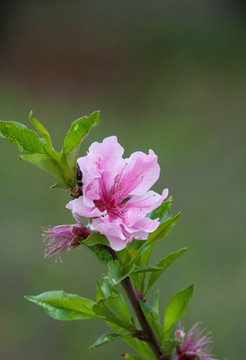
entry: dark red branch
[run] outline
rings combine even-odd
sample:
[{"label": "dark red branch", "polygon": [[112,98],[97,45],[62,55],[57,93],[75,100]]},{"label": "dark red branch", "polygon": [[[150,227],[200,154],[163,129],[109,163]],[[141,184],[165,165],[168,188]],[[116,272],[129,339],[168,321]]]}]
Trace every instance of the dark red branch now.
[{"label": "dark red branch", "polygon": [[135,292],[132,285],[131,281],[129,277],[128,277],[121,281],[121,283],[131,303],[137,317],[142,328],[144,336],[144,341],[149,345],[155,356],[157,360],[167,360],[162,351],[153,332],[146,319],[141,308],[139,301]]}]

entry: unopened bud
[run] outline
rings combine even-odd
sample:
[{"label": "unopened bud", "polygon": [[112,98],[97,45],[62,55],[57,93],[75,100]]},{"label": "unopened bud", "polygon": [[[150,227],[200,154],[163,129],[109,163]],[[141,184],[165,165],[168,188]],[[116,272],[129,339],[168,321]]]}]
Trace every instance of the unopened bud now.
[{"label": "unopened bud", "polygon": [[185,337],[185,334],[183,330],[182,329],[178,329],[177,331],[176,329],[175,335],[175,339],[179,341],[183,341]]}]

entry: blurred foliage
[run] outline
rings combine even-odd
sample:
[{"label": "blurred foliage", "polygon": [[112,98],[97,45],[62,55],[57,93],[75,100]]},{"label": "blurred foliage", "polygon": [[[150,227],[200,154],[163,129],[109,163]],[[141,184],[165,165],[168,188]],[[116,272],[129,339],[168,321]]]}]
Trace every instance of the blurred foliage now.
[{"label": "blurred foliage", "polygon": [[[186,329],[200,320],[213,332],[216,356],[221,359],[243,358],[244,354],[245,280],[245,260],[246,250],[244,230],[246,123],[245,89],[246,85],[245,7],[239,2],[221,1],[189,2],[185,8],[180,1],[168,2],[115,2],[83,1],[79,4],[54,1],[10,1],[1,15],[5,19],[1,26],[0,87],[1,119],[28,123],[29,110],[49,129],[56,148],[61,148],[64,136],[72,120],[101,108],[101,123],[83,143],[80,153],[84,154],[91,142],[100,141],[106,136],[117,135],[127,155],[137,150],[147,151],[151,147],[158,155],[162,173],[155,190],[160,191],[167,186],[174,197],[174,213],[182,212],[180,220],[171,235],[158,243],[153,262],[173,251],[188,245],[189,250],[155,285],[160,288],[162,309],[166,306],[171,296],[186,284],[195,283],[195,294],[190,311],[186,319]],[[120,352],[131,350],[121,341],[92,351],[86,350],[101,334],[109,331],[101,322],[58,323],[47,317],[37,308],[27,303],[22,296],[26,294],[35,294],[47,290],[60,289],[94,299],[95,280],[106,268],[83,248],[74,249],[59,265],[42,260],[43,245],[40,239],[41,227],[73,222],[70,212],[64,206],[70,199],[69,193],[48,189],[53,182],[49,176],[17,159],[17,151],[13,146],[2,141],[0,146],[1,168],[1,290],[0,357],[7,360],[18,359],[95,359],[100,355],[101,359],[119,358]]]}]

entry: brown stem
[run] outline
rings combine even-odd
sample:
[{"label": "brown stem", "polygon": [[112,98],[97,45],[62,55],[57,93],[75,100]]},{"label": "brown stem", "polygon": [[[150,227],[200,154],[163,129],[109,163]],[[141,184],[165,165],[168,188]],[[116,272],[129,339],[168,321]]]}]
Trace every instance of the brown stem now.
[{"label": "brown stem", "polygon": [[131,281],[129,277],[128,277],[121,281],[121,283],[130,301],[138,319],[143,331],[145,340],[148,344],[153,352],[157,360],[163,360],[167,359],[162,352],[162,351],[153,332],[146,319],[144,315],[138,299],[132,285]]},{"label": "brown stem", "polygon": [[[130,278],[127,277],[121,281],[122,286],[124,289],[129,299],[137,317],[142,328],[141,339],[145,341],[149,346],[153,352],[157,360],[169,360],[169,357],[166,357],[163,353],[153,332],[145,317],[141,307],[136,293],[133,288]],[[109,251],[112,256],[114,260],[119,260],[118,256],[114,250],[106,245],[101,245]]]}]

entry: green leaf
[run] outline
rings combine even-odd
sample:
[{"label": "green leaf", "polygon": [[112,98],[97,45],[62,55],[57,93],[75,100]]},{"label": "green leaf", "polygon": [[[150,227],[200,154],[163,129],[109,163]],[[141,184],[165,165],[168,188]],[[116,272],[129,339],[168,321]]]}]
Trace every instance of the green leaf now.
[{"label": "green leaf", "polygon": [[130,360],[144,360],[142,358],[136,355],[126,354],[124,354],[123,358]]},{"label": "green leaf", "polygon": [[115,286],[113,286],[110,278],[108,277],[110,276],[103,275],[101,281],[100,287],[102,292],[103,292],[104,296],[103,297],[113,296],[117,296],[120,295],[118,291],[116,290]]},{"label": "green leaf", "polygon": [[84,245],[84,240],[81,244],[85,246],[91,253],[97,257],[99,261],[105,264],[107,264],[109,261],[113,259],[113,258],[110,252],[110,248],[107,246],[103,244],[98,244],[91,246],[91,245],[89,246],[85,244]]},{"label": "green leaf", "polygon": [[52,185],[51,185],[49,189],[49,190],[54,189],[62,189],[67,190],[69,189],[68,185],[67,185],[63,183],[56,183]]},{"label": "green leaf", "polygon": [[159,271],[156,271],[151,273],[149,279],[146,291],[147,293],[147,291],[155,282],[170,265],[181,255],[187,250],[187,248],[183,248],[179,250],[168,255],[168,256],[161,260],[156,264],[156,267],[163,268]]},{"label": "green leaf", "polygon": [[173,202],[172,196],[171,198],[170,196],[168,200],[163,202],[158,208],[154,210],[150,213],[147,216],[153,220],[154,219],[159,218],[160,223],[161,223],[165,220],[168,220],[168,218],[171,218],[171,213],[170,208]]},{"label": "green leaf", "polygon": [[[147,241],[140,240],[142,241],[137,240],[133,240],[132,242],[127,245],[127,247],[122,250],[117,252],[120,262],[125,267],[130,266],[134,261],[137,265],[137,260],[146,249],[147,251],[147,248],[144,248],[145,242]],[[144,263],[145,265],[147,264],[145,263]]]},{"label": "green leaf", "polygon": [[88,238],[84,240],[83,243],[88,246],[92,246],[98,244],[102,244],[109,245],[109,242],[107,238],[103,235],[98,232],[95,232],[93,233],[87,237]]},{"label": "green leaf", "polygon": [[154,333],[159,343],[161,343],[163,339],[163,329],[160,323],[158,315],[155,311],[147,302],[139,301],[140,304],[146,319]]},{"label": "green leaf", "polygon": [[171,299],[166,309],[164,317],[164,339],[169,339],[171,336],[173,327],[177,321],[181,319],[185,314],[186,313],[193,294],[193,285],[192,285],[187,288],[175,294]]},{"label": "green leaf", "polygon": [[163,351],[163,352],[167,357],[171,353],[173,349],[181,343],[181,341],[173,339],[166,339],[168,340],[163,340],[161,347]]},{"label": "green leaf", "polygon": [[48,291],[36,296],[26,296],[25,298],[30,301],[40,306],[53,318],[57,320],[76,320],[91,319],[100,317],[91,310],[95,303],[91,300],[84,298],[74,294],[69,294],[63,291]]},{"label": "green leaf", "polygon": [[73,150],[79,146],[81,142],[93,127],[99,123],[99,111],[96,111],[89,116],[87,117],[85,116],[73,122],[65,138],[63,147],[65,154],[72,152]]},{"label": "green leaf", "polygon": [[156,292],[154,300],[153,309],[155,316],[156,320],[159,320],[159,288]]},{"label": "green leaf", "polygon": [[108,274],[114,285],[115,285],[119,284],[122,280],[129,276],[134,270],[137,267],[133,264],[131,265],[125,269],[122,270],[120,264],[121,263],[117,260],[110,260],[107,265],[109,269],[109,273]]},{"label": "green leaf", "polygon": [[32,155],[20,155],[19,157],[20,159],[28,162],[36,166],[46,172],[52,175],[63,182],[64,182],[63,174],[61,169],[58,163],[48,155],[40,154],[34,154]]},{"label": "green leaf", "polygon": [[99,300],[98,303],[93,306],[93,311],[98,315],[102,317],[106,320],[120,326],[121,327],[130,330],[132,326],[131,322],[129,317],[128,308],[124,300],[121,296],[109,296],[108,298],[104,298]]},{"label": "green leaf", "polygon": [[176,216],[160,224],[158,228],[153,232],[150,234],[145,245],[146,246],[151,244],[152,245],[166,236],[171,231],[173,227],[176,223],[180,215],[180,213],[179,212]]},{"label": "green leaf", "polygon": [[64,142],[63,147],[60,154],[60,165],[63,170],[64,177],[72,190],[76,184],[76,172],[77,160],[81,142],[89,132],[92,127],[99,123],[99,111],[92,113],[89,117],[83,117],[73,122],[65,138]]},{"label": "green leaf", "polygon": [[118,260],[110,260],[107,265],[109,269],[108,276],[109,274],[109,277],[113,283],[114,284],[118,284],[121,280],[123,276],[123,273],[121,272],[120,265]]},{"label": "green leaf", "polygon": [[[144,342],[136,338],[130,337],[124,337],[123,340],[128,343],[131,347],[144,357],[144,359],[149,360],[153,360],[153,354],[151,350],[148,345]],[[108,323],[109,326],[115,331],[122,334],[125,334],[125,330],[124,330],[117,325],[112,323]]]},{"label": "green leaf", "polygon": [[[151,245],[145,247],[144,243],[142,248],[141,246],[137,251],[137,254],[134,260],[134,264],[135,264],[140,268],[148,265],[153,249],[153,246]],[[131,278],[135,289],[136,291],[139,287],[143,292],[144,290],[145,278],[146,272],[139,272],[141,273],[136,273],[131,275]]]},{"label": "green leaf", "polygon": [[148,265],[145,266],[137,268],[131,272],[133,273],[131,274],[140,273],[152,272],[156,273],[154,272],[159,272],[163,270],[163,267],[154,266]]},{"label": "green leaf", "polygon": [[105,297],[103,292],[101,288],[99,283],[98,282],[97,280],[96,282],[96,298],[97,302],[101,299]]},{"label": "green leaf", "polygon": [[40,134],[46,141],[50,148],[52,148],[52,145],[50,135],[48,132],[45,128],[39,121],[32,117],[32,111],[29,115],[29,119],[30,121]]},{"label": "green leaf", "polygon": [[110,342],[117,340],[119,340],[127,336],[131,336],[131,334],[125,334],[109,333],[111,334],[106,334],[101,336],[89,349],[93,349]]},{"label": "green leaf", "polygon": [[31,130],[27,129],[27,127],[22,124],[18,122],[10,121],[0,121],[0,136],[10,142],[17,146],[20,151],[26,154],[45,154],[45,141],[42,139],[40,139],[37,133]]}]

